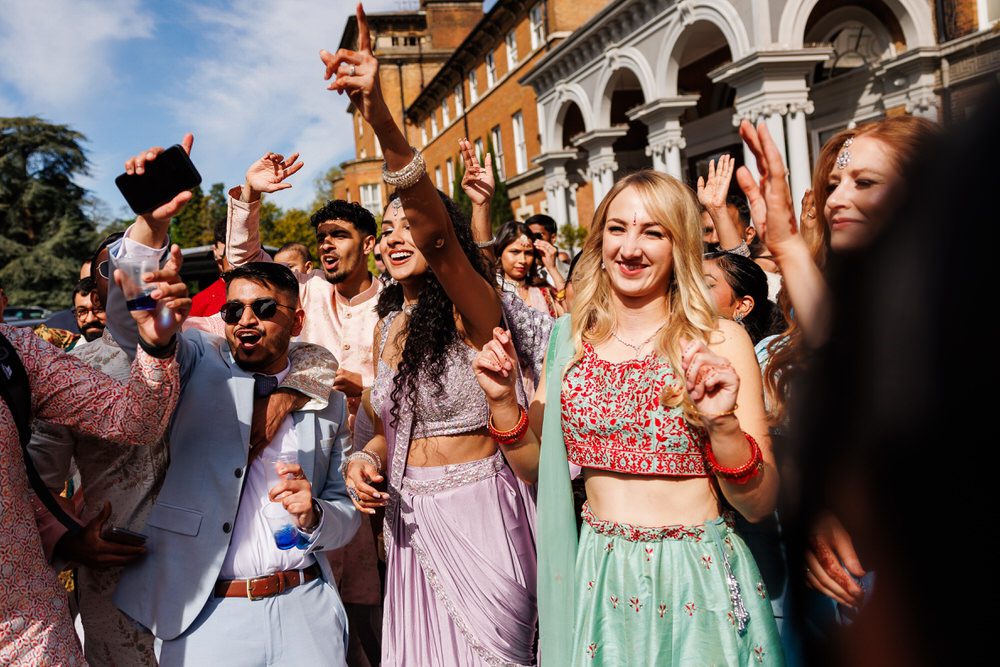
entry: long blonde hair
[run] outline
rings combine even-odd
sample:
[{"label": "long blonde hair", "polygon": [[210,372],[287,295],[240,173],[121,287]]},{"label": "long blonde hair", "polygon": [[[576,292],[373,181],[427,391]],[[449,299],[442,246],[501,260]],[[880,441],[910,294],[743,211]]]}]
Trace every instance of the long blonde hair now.
[{"label": "long blonde hair", "polygon": [[575,295],[571,312],[575,355],[567,370],[583,357],[583,341],[598,342],[607,339],[615,329],[617,322],[611,299],[612,289],[607,272],[601,268],[603,256],[603,235],[609,206],[618,194],[630,187],[635,189],[647,211],[664,229],[672,244],[672,273],[667,293],[669,321],[655,340],[656,353],[670,362],[679,381],[665,388],[660,402],[667,407],[682,405],[689,421],[700,423],[695,409],[685,392],[680,355],[680,338],[707,342],[716,327],[715,307],[703,279],[702,257],[703,247],[699,209],[692,190],[676,178],[654,171],[644,170],[629,175],[618,181],[603,199],[596,211],[573,276]]}]

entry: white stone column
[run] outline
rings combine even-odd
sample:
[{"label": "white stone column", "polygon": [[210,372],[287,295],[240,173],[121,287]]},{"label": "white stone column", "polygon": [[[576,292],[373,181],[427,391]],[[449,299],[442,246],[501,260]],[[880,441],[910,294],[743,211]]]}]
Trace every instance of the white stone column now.
[{"label": "white stone column", "polygon": [[645,153],[652,158],[654,170],[666,173],[679,179],[683,176],[680,151],[686,146],[679,118],[688,109],[696,105],[699,98],[698,94],[673,97],[660,98],[630,110],[626,115],[632,120],[644,123],[648,129],[648,145]]},{"label": "white stone column", "polygon": [[616,173],[619,169],[613,146],[615,141],[627,133],[627,125],[617,127],[596,129],[576,137],[573,141],[574,146],[587,152],[587,172],[593,187],[595,209],[614,185]]},{"label": "white stone column", "polygon": [[781,154],[782,159],[785,165],[788,166],[788,158],[785,143],[784,121],[783,117],[787,112],[787,104],[779,103],[764,106],[762,116],[762,120],[765,122],[770,133]]},{"label": "white stone column", "polygon": [[806,115],[813,112],[813,103],[808,100],[803,102],[790,104],[785,119],[789,177],[794,207],[797,214],[801,213],[801,201],[805,192],[810,186],[811,176],[808,135],[806,124]]},{"label": "white stone column", "polygon": [[681,160],[681,150],[685,148],[686,143],[683,137],[671,140],[668,140],[666,154],[666,172],[675,178],[683,180],[683,172]]},{"label": "white stone column", "polygon": [[650,143],[645,150],[645,154],[652,159],[652,168],[656,171],[668,173],[666,155],[667,150],[665,145],[661,144],[655,144]]},{"label": "white stone column", "polygon": [[568,223],[569,219],[566,201],[566,190],[569,184],[565,179],[553,183],[555,206],[555,210],[559,216],[553,215],[560,228]]},{"label": "white stone column", "polygon": [[544,169],[544,187],[549,213],[560,227],[566,224],[568,220],[566,201],[566,189],[569,185],[567,166],[577,157],[577,150],[562,150],[560,151],[550,151],[539,154],[533,161]]}]

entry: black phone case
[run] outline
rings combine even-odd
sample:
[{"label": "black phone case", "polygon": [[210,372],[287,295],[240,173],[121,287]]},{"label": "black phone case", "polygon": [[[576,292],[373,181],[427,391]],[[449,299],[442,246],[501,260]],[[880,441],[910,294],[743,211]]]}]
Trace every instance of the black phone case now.
[{"label": "black phone case", "polygon": [[201,183],[201,176],[185,151],[180,145],[174,145],[159,154],[154,161],[146,162],[144,174],[121,174],[114,181],[132,210],[138,215],[148,212],[168,202],[181,192],[192,189]]}]

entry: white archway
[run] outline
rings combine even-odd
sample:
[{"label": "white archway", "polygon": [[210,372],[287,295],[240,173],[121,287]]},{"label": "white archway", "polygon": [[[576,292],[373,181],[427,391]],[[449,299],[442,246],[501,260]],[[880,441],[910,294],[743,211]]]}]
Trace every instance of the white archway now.
[{"label": "white archway", "polygon": [[563,125],[566,114],[571,104],[576,106],[579,110],[583,119],[585,131],[589,131],[594,128],[594,124],[591,112],[591,106],[583,88],[577,84],[561,84],[557,90],[557,96],[546,105],[555,111],[548,115],[545,136],[550,144],[543,149],[549,151],[558,151],[563,149]]},{"label": "white archway", "polygon": [[727,2],[708,2],[701,0],[697,2],[678,3],[675,13],[677,20],[670,21],[659,50],[658,63],[665,63],[666,67],[659,66],[656,72],[656,88],[659,97],[672,97],[678,95],[677,80],[680,67],[680,59],[691,35],[690,26],[703,21],[712,24],[720,31],[729,47],[733,61],[738,60],[750,52],[751,46],[747,30],[739,14],[733,6]]},{"label": "white archway", "polygon": [[[891,11],[899,23],[908,49],[924,46],[933,46],[937,43],[933,27],[934,20],[931,14],[931,4],[923,0],[880,0]],[[778,32],[778,43],[788,48],[803,48],[806,26],[812,12],[819,0],[791,0],[785,7],[780,20]]]},{"label": "white archway", "polygon": [[644,56],[635,47],[613,48],[605,54],[605,64],[597,80],[593,102],[592,117],[595,121],[597,127],[610,127],[611,101],[615,88],[616,76],[624,70],[628,70],[637,79],[644,98],[647,102],[655,98],[655,79],[652,69]]}]

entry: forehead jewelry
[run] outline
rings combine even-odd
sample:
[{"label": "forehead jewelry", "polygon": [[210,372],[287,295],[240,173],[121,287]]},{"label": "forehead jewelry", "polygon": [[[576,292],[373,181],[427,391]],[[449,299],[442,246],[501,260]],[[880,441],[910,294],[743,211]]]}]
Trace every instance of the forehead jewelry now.
[{"label": "forehead jewelry", "polygon": [[517,240],[517,243],[523,246],[523,245],[532,246],[530,239],[526,235],[522,234]]},{"label": "forehead jewelry", "polygon": [[853,142],[853,138],[848,138],[843,144],[839,153],[836,159],[836,166],[842,170],[847,167],[851,160],[852,156],[849,148]]},{"label": "forehead jewelry", "polygon": [[398,214],[402,206],[401,199],[397,197],[397,198],[392,201],[392,205],[394,214]]}]

